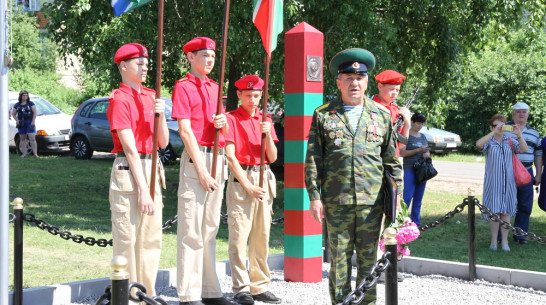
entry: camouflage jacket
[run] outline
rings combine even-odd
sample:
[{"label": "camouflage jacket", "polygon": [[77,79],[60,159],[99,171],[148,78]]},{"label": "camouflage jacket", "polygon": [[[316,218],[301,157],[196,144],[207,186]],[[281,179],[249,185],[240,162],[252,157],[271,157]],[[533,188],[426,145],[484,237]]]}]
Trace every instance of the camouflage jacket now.
[{"label": "camouflage jacket", "polygon": [[349,123],[341,99],[338,97],[329,103],[315,109],[310,128],[305,167],[305,179],[308,193],[310,200],[322,199],[324,204],[357,205],[374,205],[377,199],[383,198],[379,191],[381,187],[384,168],[388,169],[395,178],[400,193],[402,189],[401,184],[402,168],[400,162],[396,156],[393,135],[391,117],[388,110],[366,97],[356,133]]}]

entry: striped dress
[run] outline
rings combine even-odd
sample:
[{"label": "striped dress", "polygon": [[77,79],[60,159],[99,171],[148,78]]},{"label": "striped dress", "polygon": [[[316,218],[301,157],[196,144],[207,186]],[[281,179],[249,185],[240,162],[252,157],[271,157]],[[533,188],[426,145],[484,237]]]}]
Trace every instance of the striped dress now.
[{"label": "striped dress", "polygon": [[[512,156],[512,149],[509,143],[508,138],[504,135],[500,143],[493,137],[486,143],[481,151],[484,153],[486,159],[484,183],[483,194],[483,205],[490,209],[494,213],[509,213],[512,218],[516,214],[517,208],[516,184],[513,171]],[[515,151],[519,152],[519,143],[516,141],[512,141]],[[490,218],[482,213],[482,216],[487,222]]]}]

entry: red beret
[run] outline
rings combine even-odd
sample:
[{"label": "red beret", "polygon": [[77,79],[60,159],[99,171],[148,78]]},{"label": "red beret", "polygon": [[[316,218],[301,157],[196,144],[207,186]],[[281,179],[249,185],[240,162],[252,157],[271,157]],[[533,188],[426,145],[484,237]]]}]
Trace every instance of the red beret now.
[{"label": "red beret", "polygon": [[188,42],[183,46],[183,50],[187,55],[187,53],[196,51],[204,49],[208,49],[215,50],[216,46],[215,42],[211,39],[207,37],[196,37]]},{"label": "red beret", "polygon": [[375,76],[375,80],[379,83],[386,84],[393,84],[398,85],[403,83],[403,82],[406,78],[405,76],[393,70],[386,70],[382,72]]},{"label": "red beret", "polygon": [[148,57],[148,53],[147,49],[143,45],[136,43],[129,43],[122,46],[117,50],[115,54],[114,61],[117,65],[118,64],[122,61],[133,58],[144,57]]},{"label": "red beret", "polygon": [[247,75],[235,82],[235,86],[240,90],[262,90],[264,83],[264,81],[259,77],[255,75]]}]

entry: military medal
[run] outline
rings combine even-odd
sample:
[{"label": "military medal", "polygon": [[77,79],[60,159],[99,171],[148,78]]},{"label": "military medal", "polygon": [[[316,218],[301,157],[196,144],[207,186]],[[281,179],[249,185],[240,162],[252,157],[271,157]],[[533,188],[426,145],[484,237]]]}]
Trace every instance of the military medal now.
[{"label": "military medal", "polygon": [[342,140],[338,138],[336,138],[334,142],[334,143],[336,146],[340,146],[342,142]]},{"label": "military medal", "polygon": [[336,136],[339,138],[343,137],[343,132],[340,130],[339,129],[336,133]]},{"label": "military medal", "polygon": [[333,131],[329,133],[329,137],[332,139],[336,138],[335,137],[335,133]]}]

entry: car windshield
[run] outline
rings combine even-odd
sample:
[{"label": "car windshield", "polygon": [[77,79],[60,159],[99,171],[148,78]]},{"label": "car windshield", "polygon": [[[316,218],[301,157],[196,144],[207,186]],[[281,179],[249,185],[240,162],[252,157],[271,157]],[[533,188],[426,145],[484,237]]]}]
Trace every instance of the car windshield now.
[{"label": "car windshield", "polygon": [[[35,104],[36,108],[37,115],[46,115],[57,114],[61,112],[60,110],[45,100],[39,97],[31,97],[30,100]],[[10,109],[12,109],[14,104],[18,102],[17,98],[16,99],[10,100]]]}]

